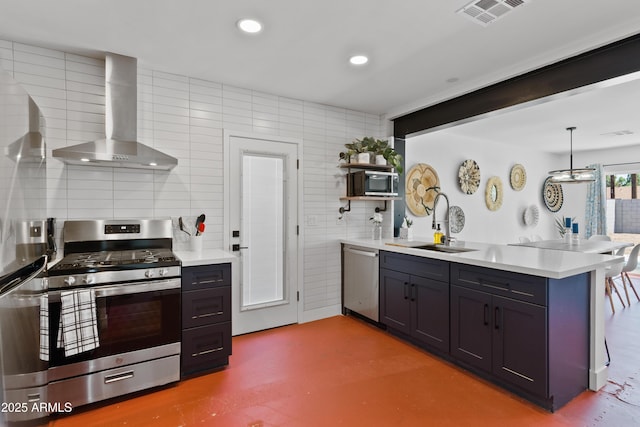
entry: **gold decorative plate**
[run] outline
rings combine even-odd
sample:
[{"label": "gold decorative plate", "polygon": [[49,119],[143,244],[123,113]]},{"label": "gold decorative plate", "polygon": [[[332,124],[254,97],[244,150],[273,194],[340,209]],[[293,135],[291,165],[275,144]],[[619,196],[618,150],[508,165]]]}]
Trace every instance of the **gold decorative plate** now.
[{"label": "gold decorative plate", "polygon": [[431,214],[433,210],[434,199],[440,190],[440,185],[439,178],[435,170],[429,164],[420,163],[413,166],[408,172],[406,176],[405,187],[405,195],[406,205],[413,214],[417,216],[426,216]]},{"label": "gold decorative plate", "polygon": [[510,174],[510,183],[512,188],[517,191],[521,191],[524,187],[526,183],[526,172],[524,166],[520,164],[517,164],[512,167]]},{"label": "gold decorative plate", "polygon": [[463,162],[459,169],[458,174],[460,188],[464,193],[468,194],[472,194],[478,189],[480,182],[480,169],[477,163],[473,159],[468,159]]},{"label": "gold decorative plate", "polygon": [[487,208],[492,211],[497,211],[501,207],[503,200],[503,188],[501,179],[496,176],[492,176],[487,182],[485,192],[485,200]]}]

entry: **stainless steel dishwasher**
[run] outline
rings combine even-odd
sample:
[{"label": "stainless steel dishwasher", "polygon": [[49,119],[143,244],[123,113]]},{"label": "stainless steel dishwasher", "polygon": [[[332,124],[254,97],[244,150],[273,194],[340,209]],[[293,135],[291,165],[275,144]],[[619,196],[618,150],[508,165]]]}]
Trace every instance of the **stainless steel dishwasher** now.
[{"label": "stainless steel dishwasher", "polygon": [[343,307],[374,321],[378,322],[379,318],[379,274],[378,270],[379,262],[379,257],[378,250],[349,245],[344,244],[343,249]]}]

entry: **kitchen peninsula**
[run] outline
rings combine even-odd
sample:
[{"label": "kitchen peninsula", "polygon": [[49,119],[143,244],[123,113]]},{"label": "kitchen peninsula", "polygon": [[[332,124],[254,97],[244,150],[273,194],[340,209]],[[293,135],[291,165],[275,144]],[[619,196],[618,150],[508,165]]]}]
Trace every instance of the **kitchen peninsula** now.
[{"label": "kitchen peninsula", "polygon": [[550,410],[559,408],[585,389],[598,390],[607,382],[607,371],[604,342],[604,269],[623,260],[607,255],[559,251],[507,245],[459,242],[441,252],[425,241],[348,239],[343,244],[379,251],[379,270],[380,322],[390,332],[463,367]]}]

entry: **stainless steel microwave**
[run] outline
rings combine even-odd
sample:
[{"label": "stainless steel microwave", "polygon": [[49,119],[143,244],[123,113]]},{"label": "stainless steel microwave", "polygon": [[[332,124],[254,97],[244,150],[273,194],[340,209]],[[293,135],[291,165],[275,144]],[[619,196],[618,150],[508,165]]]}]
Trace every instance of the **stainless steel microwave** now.
[{"label": "stainless steel microwave", "polygon": [[398,174],[394,172],[390,172],[366,170],[353,172],[348,174],[347,185],[347,196],[387,196],[389,197],[398,196]]}]

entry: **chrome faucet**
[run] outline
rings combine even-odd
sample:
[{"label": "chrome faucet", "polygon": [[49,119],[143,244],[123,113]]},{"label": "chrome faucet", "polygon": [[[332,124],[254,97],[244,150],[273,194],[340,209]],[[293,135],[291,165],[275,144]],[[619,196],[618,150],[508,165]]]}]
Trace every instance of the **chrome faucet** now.
[{"label": "chrome faucet", "polygon": [[449,209],[450,209],[448,197],[445,193],[439,192],[434,199],[433,212],[432,229],[436,229],[436,208],[439,200],[442,195],[446,201],[446,210],[444,222],[445,226],[444,235],[440,242],[449,247],[451,240],[450,236],[450,232]]}]

